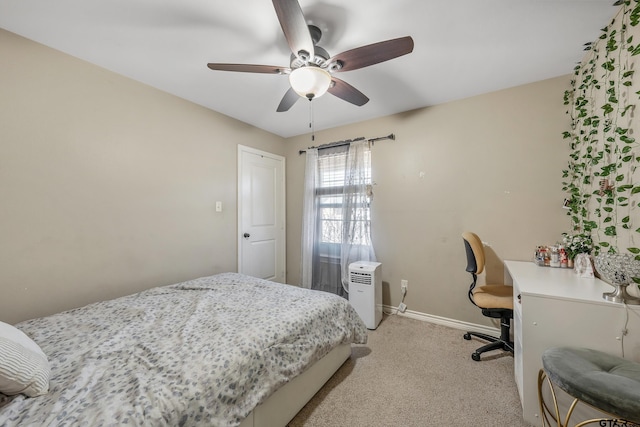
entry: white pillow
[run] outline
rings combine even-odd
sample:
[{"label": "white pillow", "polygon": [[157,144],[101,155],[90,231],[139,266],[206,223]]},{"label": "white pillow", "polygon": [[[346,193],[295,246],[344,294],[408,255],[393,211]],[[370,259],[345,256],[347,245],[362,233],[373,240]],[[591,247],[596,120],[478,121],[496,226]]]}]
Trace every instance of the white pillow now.
[{"label": "white pillow", "polygon": [[47,394],[49,387],[50,367],[46,356],[37,344],[21,331],[11,325],[0,322],[0,393],[7,395],[24,394],[31,397]]}]

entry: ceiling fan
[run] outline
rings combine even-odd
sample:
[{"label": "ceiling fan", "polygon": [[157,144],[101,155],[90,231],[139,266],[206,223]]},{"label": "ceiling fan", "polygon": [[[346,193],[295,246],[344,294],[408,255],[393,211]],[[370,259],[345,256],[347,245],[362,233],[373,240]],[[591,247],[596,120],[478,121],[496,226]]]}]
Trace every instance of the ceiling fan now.
[{"label": "ceiling fan", "polygon": [[370,100],[363,93],[344,81],[333,76],[333,73],[355,70],[386,61],[412,52],[414,45],[413,39],[409,36],[384,41],[345,51],[332,57],[326,50],[317,45],[322,35],[321,29],[313,25],[308,25],[297,0],[273,0],[273,4],[285,37],[292,52],[289,67],[245,64],[207,63],[208,67],[213,70],[258,73],[288,75],[291,87],[285,94],[277,108],[278,112],[288,111],[301,96],[310,100],[321,96],[326,92],[360,107]]}]

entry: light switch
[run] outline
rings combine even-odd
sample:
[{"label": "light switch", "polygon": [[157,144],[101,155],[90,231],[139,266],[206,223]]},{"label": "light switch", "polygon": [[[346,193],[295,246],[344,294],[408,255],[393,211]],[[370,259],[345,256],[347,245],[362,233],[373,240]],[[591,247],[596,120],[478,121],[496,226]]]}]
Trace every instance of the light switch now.
[{"label": "light switch", "polygon": [[220,201],[216,201],[216,205],[215,206],[216,212],[222,212],[222,202]]}]

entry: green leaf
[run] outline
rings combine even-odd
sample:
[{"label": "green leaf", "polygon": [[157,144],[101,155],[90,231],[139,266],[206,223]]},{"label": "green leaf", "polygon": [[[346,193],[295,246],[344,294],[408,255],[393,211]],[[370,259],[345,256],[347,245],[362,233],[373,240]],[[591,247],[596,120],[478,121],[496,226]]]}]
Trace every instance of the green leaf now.
[{"label": "green leaf", "polygon": [[619,127],[617,127],[615,131],[618,134],[623,135],[627,133],[628,131],[628,129]]},{"label": "green leaf", "polygon": [[[639,9],[637,5],[633,9],[630,16],[630,23],[632,26],[636,26],[640,21],[640,7]],[[624,0],[625,5],[629,6],[629,0]]]},{"label": "green leaf", "polygon": [[635,142],[635,139],[631,137],[623,136],[622,137],[621,135],[620,140],[628,144],[631,144]]},{"label": "green leaf", "polygon": [[621,221],[623,223],[628,223],[630,219],[629,216],[624,217]]},{"label": "green leaf", "polygon": [[[585,233],[588,233],[595,229],[597,229],[597,225],[595,221],[584,221],[583,226]],[[576,217],[574,222],[579,222],[577,217]]]},{"label": "green leaf", "polygon": [[[616,68],[614,64],[614,60],[612,59],[602,63],[602,68],[603,68],[608,71],[615,71]],[[631,55],[633,56],[633,52]]]},{"label": "green leaf", "polygon": [[604,233],[605,235],[610,236],[615,236],[617,235],[615,226],[609,226],[605,228]]}]

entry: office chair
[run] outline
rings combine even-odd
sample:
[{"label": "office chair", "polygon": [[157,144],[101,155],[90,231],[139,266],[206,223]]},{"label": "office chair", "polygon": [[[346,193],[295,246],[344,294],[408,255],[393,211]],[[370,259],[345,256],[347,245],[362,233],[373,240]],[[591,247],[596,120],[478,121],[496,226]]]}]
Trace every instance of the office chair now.
[{"label": "office chair", "polygon": [[472,275],[473,281],[469,287],[468,296],[471,302],[476,306],[481,309],[484,316],[500,319],[501,329],[501,334],[499,338],[476,332],[466,332],[463,339],[470,340],[472,336],[488,341],[489,343],[477,349],[471,356],[473,360],[480,361],[480,354],[489,351],[499,349],[513,353],[513,343],[510,339],[510,322],[513,317],[513,287],[502,284],[487,284],[483,286],[476,287],[478,275],[484,271],[485,263],[485,256],[482,242],[478,236],[471,232],[464,232],[462,235],[466,249],[467,263],[466,271]]}]

